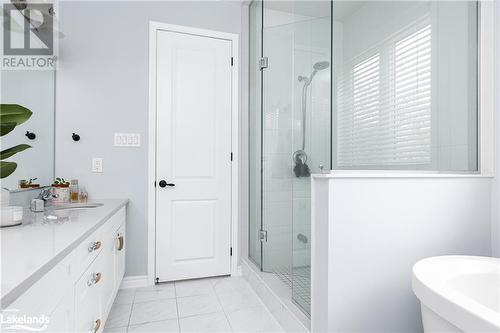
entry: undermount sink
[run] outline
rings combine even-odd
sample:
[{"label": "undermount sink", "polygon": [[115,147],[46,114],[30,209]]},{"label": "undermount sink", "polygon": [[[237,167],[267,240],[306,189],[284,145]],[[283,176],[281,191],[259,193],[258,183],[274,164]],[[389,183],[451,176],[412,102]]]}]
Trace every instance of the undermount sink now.
[{"label": "undermount sink", "polygon": [[101,203],[70,203],[68,204],[57,204],[51,205],[46,207],[46,209],[51,210],[64,210],[79,209],[83,209],[96,208],[104,205]]}]

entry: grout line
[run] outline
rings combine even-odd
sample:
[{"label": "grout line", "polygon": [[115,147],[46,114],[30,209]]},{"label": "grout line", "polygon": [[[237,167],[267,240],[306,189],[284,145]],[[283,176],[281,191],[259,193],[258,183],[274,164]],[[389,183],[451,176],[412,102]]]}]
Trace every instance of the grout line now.
[{"label": "grout line", "polygon": [[128,328],[130,324],[131,315],[134,307],[134,303],[132,303],[131,308],[129,315],[129,317],[127,323],[127,330],[128,332]]},{"label": "grout line", "polygon": [[179,333],[181,332],[180,323],[179,311],[178,307],[177,292],[176,287],[176,283],[174,280],[174,290],[176,306],[177,316],[178,329]]},{"label": "grout line", "polygon": [[137,291],[137,289],[134,289],[133,291],[132,304],[136,303],[135,302],[135,299]]},{"label": "grout line", "polygon": [[188,318],[204,316],[216,314],[221,313],[220,311],[213,311],[215,312],[202,313],[198,314],[194,314],[181,317],[178,319],[184,319]]},{"label": "grout line", "polygon": [[134,288],[133,290],[133,294],[131,308],[129,317],[126,328],[126,332],[128,332],[130,324],[131,316],[134,306],[136,293],[137,288]]},{"label": "grout line", "polygon": [[136,326],[143,325],[151,323],[156,323],[160,322],[176,320],[178,318],[172,318],[168,319],[152,320],[150,321],[137,323],[132,325],[130,325],[127,327]]},{"label": "grout line", "polygon": [[130,324],[131,316],[134,306],[135,301],[135,297],[137,288],[134,288],[133,290],[134,294],[132,300],[131,308],[130,310],[129,317],[127,323],[127,331],[128,333],[128,328]]},{"label": "grout line", "polygon": [[207,296],[213,296],[215,295],[215,291],[214,293],[203,293],[190,295],[180,296],[175,297],[179,299],[180,299],[196,297]]},{"label": "grout line", "polygon": [[220,300],[219,296],[216,290],[215,289],[215,285],[212,285],[212,286],[215,296],[217,299],[221,308],[223,313],[224,313],[226,320],[230,328],[231,332],[235,332],[233,328],[229,319],[229,317],[221,301]]},{"label": "grout line", "polygon": [[148,299],[149,300],[134,301],[134,304],[139,304],[152,302],[163,301],[169,300],[176,299],[176,297],[158,297],[160,298]]}]

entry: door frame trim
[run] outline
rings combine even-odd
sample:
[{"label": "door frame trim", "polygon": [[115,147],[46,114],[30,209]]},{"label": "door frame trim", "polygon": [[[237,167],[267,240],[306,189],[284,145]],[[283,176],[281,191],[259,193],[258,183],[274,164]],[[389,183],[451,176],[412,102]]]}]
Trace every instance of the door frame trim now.
[{"label": "door frame trim", "polygon": [[157,45],[155,36],[157,31],[168,31],[227,40],[231,41],[231,52],[233,59],[231,78],[231,144],[233,155],[233,160],[231,164],[231,245],[232,249],[231,266],[231,275],[240,275],[240,270],[238,265],[239,249],[238,222],[239,212],[239,90],[239,36],[236,34],[163,23],[149,20],[149,98],[148,127],[149,131],[148,138],[148,165],[147,216],[147,252],[148,256],[147,263],[147,273],[148,285],[154,285],[156,276],[155,268],[156,260],[156,198],[154,185],[156,173],[156,53]]}]

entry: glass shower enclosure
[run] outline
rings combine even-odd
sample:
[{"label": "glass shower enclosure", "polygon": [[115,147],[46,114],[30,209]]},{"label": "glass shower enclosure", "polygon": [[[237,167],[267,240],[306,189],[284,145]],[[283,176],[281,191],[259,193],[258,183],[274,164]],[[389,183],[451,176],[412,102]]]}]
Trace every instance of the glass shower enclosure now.
[{"label": "glass shower enclosure", "polygon": [[331,1],[278,1],[254,0],[250,6],[250,113],[250,148],[249,257],[262,271],[270,274],[285,287],[294,303],[308,315],[310,314],[311,220],[311,174],[331,170],[331,146],[332,38]]}]

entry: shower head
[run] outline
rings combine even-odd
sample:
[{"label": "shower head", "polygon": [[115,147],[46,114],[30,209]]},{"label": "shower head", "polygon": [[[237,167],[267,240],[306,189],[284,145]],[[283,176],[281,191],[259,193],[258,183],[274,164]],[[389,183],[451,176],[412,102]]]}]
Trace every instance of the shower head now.
[{"label": "shower head", "polygon": [[330,63],[327,61],[319,61],[321,62],[316,62],[313,66],[314,70],[317,71],[318,71],[326,69],[330,66]]},{"label": "shower head", "polygon": [[311,83],[314,77],[317,73],[319,71],[329,68],[330,64],[328,61],[322,61],[314,63],[313,67],[313,71],[309,77],[310,78],[308,78],[304,76],[299,76],[298,78],[299,82],[305,81],[305,86],[309,86]]},{"label": "shower head", "polygon": [[309,83],[311,83],[313,79],[317,72],[328,68],[330,64],[328,61],[319,61],[321,62],[317,62],[313,65],[313,69],[314,69],[309,79]]}]

